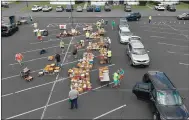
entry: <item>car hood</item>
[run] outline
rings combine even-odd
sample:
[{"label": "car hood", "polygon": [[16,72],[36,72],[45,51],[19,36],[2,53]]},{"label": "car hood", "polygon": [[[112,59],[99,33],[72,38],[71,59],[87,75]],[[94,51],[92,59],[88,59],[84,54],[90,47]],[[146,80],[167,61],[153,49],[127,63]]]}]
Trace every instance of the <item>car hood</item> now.
[{"label": "car hood", "polygon": [[132,55],[133,60],[141,60],[139,61],[149,60],[149,58],[148,54],[141,55],[137,55],[133,54]]},{"label": "car hood", "polygon": [[130,37],[131,36],[121,36],[121,40],[127,40],[128,41]]},{"label": "car hood", "polygon": [[158,107],[160,114],[162,114],[163,117],[167,119],[185,119],[189,117],[189,114],[185,106],[184,105],[180,106],[165,106],[162,105],[158,106]]}]

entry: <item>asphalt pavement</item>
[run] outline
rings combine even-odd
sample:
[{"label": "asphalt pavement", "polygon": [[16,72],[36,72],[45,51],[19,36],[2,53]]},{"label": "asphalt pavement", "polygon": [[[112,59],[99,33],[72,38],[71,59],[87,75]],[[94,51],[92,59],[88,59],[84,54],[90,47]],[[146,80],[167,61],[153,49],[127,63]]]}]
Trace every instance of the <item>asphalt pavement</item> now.
[{"label": "asphalt pavement", "polygon": [[[148,68],[131,67],[125,52],[126,46],[119,43],[117,30],[112,30],[110,24],[104,28],[107,30],[106,36],[110,37],[112,43],[111,47],[113,56],[112,60],[112,64],[109,65],[110,73],[110,77],[117,69],[122,68],[125,70],[125,74],[124,79],[119,89],[113,89],[109,87],[99,85],[98,74],[98,68],[100,65],[97,57],[95,57],[95,65],[91,72],[91,78],[93,89],[92,91],[84,93],[79,96],[79,109],[75,110],[70,110],[69,108],[68,95],[70,82],[67,73],[68,69],[77,65],[77,59],[74,59],[71,53],[73,49],[74,44],[81,39],[85,39],[84,34],[76,37],[63,39],[66,45],[64,52],[62,53],[59,47],[58,48],[60,39],[56,39],[56,35],[60,32],[57,25],[63,23],[67,23],[68,29],[71,29],[70,18],[56,18],[52,17],[46,18],[42,17],[35,18],[41,29],[47,28],[50,32],[49,37],[44,37],[44,42],[39,42],[32,32],[33,28],[31,25],[25,25],[21,26],[19,32],[10,37],[2,38],[2,114],[2,118],[17,119],[40,119],[44,115],[43,119],[73,119],[91,119],[95,118],[104,119],[152,119],[152,115],[150,105],[143,101],[137,100],[131,91],[136,82],[141,81],[144,74],[145,73],[150,70],[157,70],[165,72],[176,86],[183,96],[186,98],[185,103],[189,110],[189,94],[188,96],[189,88],[189,68],[189,40],[188,35],[189,21],[179,21],[174,18],[176,17],[152,17],[152,23],[148,25],[148,17],[143,17],[139,22],[131,22],[129,23],[131,31],[136,35],[140,36],[144,45],[149,52],[151,63]],[[61,59],[63,63],[63,68],[58,77],[55,75],[49,76],[37,77],[37,73],[48,64],[53,62],[47,61],[47,57],[56,53],[61,53]],[[78,30],[82,31],[82,26],[86,23],[93,23],[102,18],[74,18],[72,27],[77,27]],[[27,82],[20,78],[19,73],[26,65],[31,71],[35,79],[31,82]],[[24,66],[22,67],[14,61],[14,56],[17,52],[21,52],[24,56]],[[47,48],[47,53],[43,55],[38,55],[41,48]],[[103,18],[110,21],[115,20],[117,24],[120,18],[108,18]],[[79,51],[80,57],[85,50],[85,49],[85,47]],[[98,56],[98,52],[94,52],[95,56]],[[58,80],[53,88],[56,78]]]}]

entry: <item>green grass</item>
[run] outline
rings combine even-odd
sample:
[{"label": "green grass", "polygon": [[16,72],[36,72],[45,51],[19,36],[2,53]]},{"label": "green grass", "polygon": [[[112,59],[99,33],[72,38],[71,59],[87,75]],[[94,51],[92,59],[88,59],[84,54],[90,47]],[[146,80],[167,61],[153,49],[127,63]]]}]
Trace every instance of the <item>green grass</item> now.
[{"label": "green grass", "polygon": [[[31,10],[32,6],[35,5],[44,6],[45,5],[49,5],[54,9],[58,6],[60,5],[54,5],[49,3],[51,2],[33,2],[28,4],[30,5],[27,7],[21,8],[21,11],[24,11]],[[78,5],[83,6],[84,6],[85,3],[81,3],[79,4],[75,4],[74,7],[75,9]],[[61,5],[65,8],[67,6],[65,5]]]},{"label": "green grass", "polygon": [[142,10],[148,9],[150,8],[146,6],[134,5],[130,7],[133,9],[137,9]]},{"label": "green grass", "polygon": [[181,4],[176,5],[176,8],[179,9],[189,9],[189,4],[188,4],[181,2],[179,3]]}]

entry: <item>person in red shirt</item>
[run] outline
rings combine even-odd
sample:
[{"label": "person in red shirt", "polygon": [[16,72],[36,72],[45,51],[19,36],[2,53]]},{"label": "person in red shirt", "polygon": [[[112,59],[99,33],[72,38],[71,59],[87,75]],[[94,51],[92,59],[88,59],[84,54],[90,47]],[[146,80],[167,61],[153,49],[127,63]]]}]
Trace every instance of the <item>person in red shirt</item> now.
[{"label": "person in red shirt", "polygon": [[21,53],[17,53],[15,56],[15,60],[21,65],[22,65],[23,55]]}]

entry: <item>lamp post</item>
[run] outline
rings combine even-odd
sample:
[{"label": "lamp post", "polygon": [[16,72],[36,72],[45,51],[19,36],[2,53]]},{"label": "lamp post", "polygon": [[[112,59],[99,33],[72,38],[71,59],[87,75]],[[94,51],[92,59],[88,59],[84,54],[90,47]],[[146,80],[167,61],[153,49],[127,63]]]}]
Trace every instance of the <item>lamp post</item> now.
[{"label": "lamp post", "polygon": [[26,0],[26,5],[28,8],[28,1]]},{"label": "lamp post", "polygon": [[72,26],[73,28],[73,20],[72,11],[72,7],[71,0],[70,0],[71,10],[71,18],[70,16],[71,20]]}]

